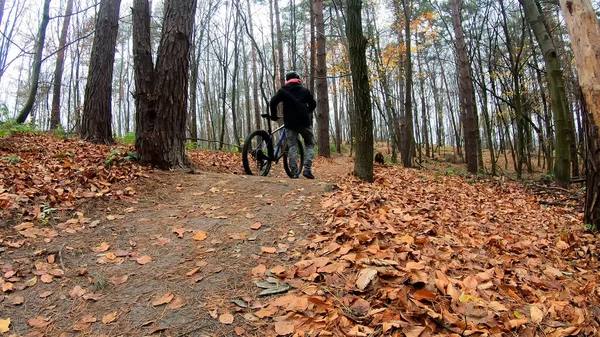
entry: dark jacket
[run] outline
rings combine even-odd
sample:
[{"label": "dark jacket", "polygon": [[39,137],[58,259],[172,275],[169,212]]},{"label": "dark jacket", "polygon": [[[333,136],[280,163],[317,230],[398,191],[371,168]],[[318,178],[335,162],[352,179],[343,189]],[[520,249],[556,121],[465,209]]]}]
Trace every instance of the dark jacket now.
[{"label": "dark jacket", "polygon": [[311,126],[312,122],[309,116],[316,108],[316,103],[313,96],[310,91],[299,83],[287,82],[271,99],[269,104],[272,118],[277,117],[277,105],[281,102],[283,102],[283,116],[285,127],[294,130]]}]

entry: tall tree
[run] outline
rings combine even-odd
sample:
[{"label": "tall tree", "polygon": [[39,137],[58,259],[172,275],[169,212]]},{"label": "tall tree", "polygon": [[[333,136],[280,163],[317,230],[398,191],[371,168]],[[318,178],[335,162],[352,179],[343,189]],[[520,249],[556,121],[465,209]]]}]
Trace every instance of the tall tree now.
[{"label": "tall tree", "polygon": [[64,65],[66,42],[69,25],[73,7],[73,0],[68,0],[63,23],[59,40],[59,50],[57,54],[57,59],[55,68],[53,90],[52,109],[51,113],[50,126],[51,129],[56,129],[60,123],[60,105],[62,82],[62,77]]},{"label": "tall tree", "polygon": [[373,166],[373,122],[371,106],[369,77],[366,59],[366,52],[367,40],[363,33],[362,24],[362,0],[348,0],[346,31],[347,38],[349,46],[349,58],[353,82],[355,110],[352,114],[353,121],[352,126],[354,129],[351,134],[356,138],[356,151],[354,173],[361,180],[370,182],[374,181]]},{"label": "tall tree", "polygon": [[316,56],[317,65],[316,72],[317,115],[317,120],[318,130],[317,134],[318,138],[317,143],[319,156],[326,157],[330,157],[329,138],[329,104],[327,84],[326,46],[324,15],[324,7],[323,0],[313,0],[313,7],[315,18],[316,40],[316,47],[317,51]]},{"label": "tall tree", "polygon": [[115,53],[118,30],[118,24],[120,5],[120,0],[101,0],[93,43],[87,84],[85,90],[83,113],[80,134],[81,138],[94,143],[113,144],[112,131],[112,115],[111,111],[112,101],[112,84]]},{"label": "tall tree", "polygon": [[42,56],[46,33],[46,29],[49,22],[49,12],[50,0],[45,0],[43,8],[42,20],[39,27],[34,53],[30,87],[27,100],[16,119],[17,123],[24,123],[33,108],[37,94],[39,83],[39,79],[41,68]]},{"label": "tall tree", "polygon": [[283,38],[281,26],[280,13],[278,4],[280,0],[273,0],[275,20],[276,28],[278,60],[279,80],[280,86],[283,86],[285,81],[285,68],[283,54]]},{"label": "tall tree", "polygon": [[570,150],[572,139],[570,139],[571,130],[568,122],[567,115],[569,111],[562,70],[559,57],[555,48],[550,34],[550,30],[542,14],[538,0],[520,0],[526,16],[541,50],[546,66],[546,75],[551,98],[556,134],[556,159],[554,167],[554,173],[556,181],[563,186],[567,186],[570,182]]},{"label": "tall tree", "polygon": [[405,87],[405,100],[404,104],[405,108],[403,122],[404,128],[402,131],[401,154],[404,167],[412,167],[415,150],[414,128],[413,119],[412,102],[413,88],[412,90],[413,79],[413,75],[411,55],[411,32],[412,0],[401,0],[404,14],[404,38],[406,46],[406,54],[404,71]]},{"label": "tall tree", "polygon": [[456,44],[456,48],[458,56],[459,90],[460,107],[462,112],[462,119],[464,132],[465,146],[465,151],[467,168],[470,173],[477,173],[478,169],[477,135],[478,131],[477,120],[475,114],[475,106],[473,82],[467,48],[462,27],[462,22],[460,10],[460,0],[451,0],[452,13]]},{"label": "tall tree", "polygon": [[581,90],[585,100],[586,134],[587,149],[586,154],[586,202],[584,214],[584,222],[596,230],[600,230],[600,89],[598,82],[600,75],[600,26],[595,12],[589,0],[560,0],[561,7],[564,13],[575,56]]},{"label": "tall tree", "polygon": [[150,13],[148,0],[135,0],[133,5],[134,43],[134,63],[136,79],[136,107],[137,111],[136,148],[141,160],[162,169],[187,167],[187,160],[185,154],[187,104],[188,98],[188,87],[189,61],[192,31],[195,17],[196,0],[183,1],[175,0],[166,0],[165,4],[161,38],[157,53],[156,66],[153,67],[150,32]]}]

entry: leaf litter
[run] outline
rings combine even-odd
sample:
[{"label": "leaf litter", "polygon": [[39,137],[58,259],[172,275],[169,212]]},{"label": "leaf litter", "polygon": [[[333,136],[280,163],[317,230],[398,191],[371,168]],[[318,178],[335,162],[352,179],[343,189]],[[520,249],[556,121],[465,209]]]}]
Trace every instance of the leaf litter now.
[{"label": "leaf litter", "polygon": [[[476,335],[504,335],[535,336],[538,330],[546,336],[597,335],[600,331],[598,316],[600,312],[599,263],[593,252],[598,251],[598,237],[583,231],[580,213],[569,207],[548,208],[539,204],[532,194],[516,184],[506,183],[502,185],[486,181],[467,182],[463,178],[393,167],[380,169],[373,184],[363,183],[350,176],[344,178],[339,189],[324,198],[319,213],[325,220],[323,231],[310,236],[303,246],[300,261],[288,266],[285,273],[278,273],[278,281],[294,285],[285,296],[274,299],[254,314],[260,318],[273,318],[276,334],[369,336],[377,331],[387,336]],[[308,300],[308,307],[302,311],[287,305],[300,299]],[[257,267],[251,271],[255,277],[261,274]],[[268,285],[264,280],[256,285]],[[284,322],[276,318],[286,316]]]}]

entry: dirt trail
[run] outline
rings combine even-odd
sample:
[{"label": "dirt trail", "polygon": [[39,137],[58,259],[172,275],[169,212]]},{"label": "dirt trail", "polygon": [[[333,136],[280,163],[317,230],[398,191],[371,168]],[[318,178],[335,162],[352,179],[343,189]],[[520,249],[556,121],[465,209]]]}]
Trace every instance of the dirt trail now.
[{"label": "dirt trail", "polygon": [[[0,318],[11,318],[10,333],[20,336],[145,336],[233,336],[245,330],[244,336],[261,335],[261,322],[238,304],[259,307],[263,301],[252,277],[252,269],[262,264],[269,269],[299,257],[295,250],[304,238],[319,231],[319,220],[312,215],[324,194],[332,188],[334,180],[350,171],[351,166],[346,157],[331,161],[316,162],[315,173],[319,179],[312,181],[304,179],[293,180],[283,177],[280,167],[269,177],[209,173],[157,172],[140,187],[135,198],[128,201],[96,201],[83,206],[85,225],[58,230],[58,236],[45,243],[41,240],[29,240],[20,248],[6,248],[0,255],[0,267],[5,279],[11,282],[13,288],[0,297]],[[19,235],[14,232],[5,236],[7,242],[19,240]],[[230,317],[226,314],[233,314],[233,324],[225,324]]]}]

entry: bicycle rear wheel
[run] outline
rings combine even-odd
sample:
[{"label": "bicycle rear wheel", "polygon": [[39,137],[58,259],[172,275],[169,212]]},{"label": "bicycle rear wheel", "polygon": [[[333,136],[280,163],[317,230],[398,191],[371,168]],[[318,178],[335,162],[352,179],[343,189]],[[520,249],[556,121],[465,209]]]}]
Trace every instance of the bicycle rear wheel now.
[{"label": "bicycle rear wheel", "polygon": [[269,159],[269,149],[270,145],[269,136],[264,130],[257,130],[248,136],[245,141],[242,152],[242,160],[245,173],[249,175],[256,175],[267,176],[271,166],[271,162]]},{"label": "bicycle rear wheel", "polygon": [[[298,151],[297,162],[298,172],[295,173],[299,175],[300,175],[302,171],[304,162],[304,150],[302,142],[298,139],[298,143],[297,141],[298,147]],[[293,178],[293,174],[290,167],[288,159],[290,157],[288,156],[289,148],[286,141],[284,145],[283,160],[284,170],[289,177]]]}]

